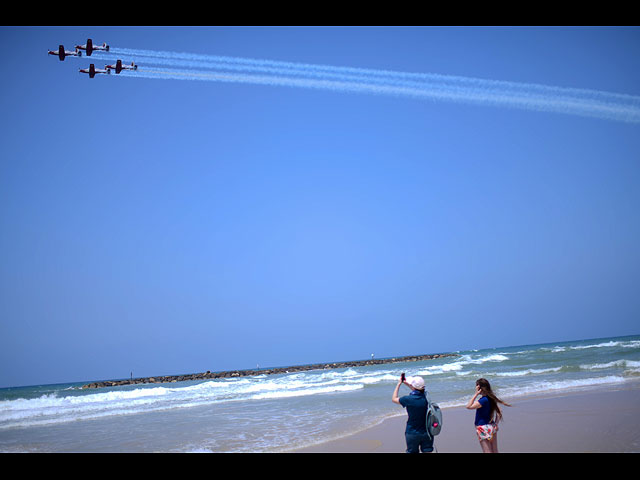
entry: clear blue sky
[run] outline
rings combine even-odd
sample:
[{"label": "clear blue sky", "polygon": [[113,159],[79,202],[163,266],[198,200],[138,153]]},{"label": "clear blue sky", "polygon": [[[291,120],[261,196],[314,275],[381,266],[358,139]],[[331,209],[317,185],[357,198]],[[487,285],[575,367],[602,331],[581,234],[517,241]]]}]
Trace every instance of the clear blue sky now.
[{"label": "clear blue sky", "polygon": [[89,61],[68,57],[63,63],[46,52],[62,43],[69,49],[89,38],[112,46],[479,78],[640,95],[640,28],[308,28],[1,27],[5,56],[2,63],[0,169],[0,387],[194,372],[276,366],[448,351],[640,333],[640,124],[505,107],[279,86],[99,76],[92,80],[77,71]]}]

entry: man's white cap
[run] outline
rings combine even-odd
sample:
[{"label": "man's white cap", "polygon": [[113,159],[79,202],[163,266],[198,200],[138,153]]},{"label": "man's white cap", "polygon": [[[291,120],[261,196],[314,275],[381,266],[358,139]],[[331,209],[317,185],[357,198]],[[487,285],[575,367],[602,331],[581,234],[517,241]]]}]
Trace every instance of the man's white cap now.
[{"label": "man's white cap", "polygon": [[407,377],[406,381],[409,384],[414,388],[419,390],[423,390],[425,387],[425,383],[423,378],[419,376],[413,376],[411,377]]}]

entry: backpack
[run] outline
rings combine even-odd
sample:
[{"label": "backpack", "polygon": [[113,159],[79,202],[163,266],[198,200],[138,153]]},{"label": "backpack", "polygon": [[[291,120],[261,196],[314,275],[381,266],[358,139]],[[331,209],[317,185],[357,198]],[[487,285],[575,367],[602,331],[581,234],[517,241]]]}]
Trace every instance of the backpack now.
[{"label": "backpack", "polygon": [[427,427],[427,431],[432,438],[440,433],[442,426],[442,412],[438,404],[431,402],[431,401],[427,392],[426,399],[427,397],[428,406],[426,419]]}]

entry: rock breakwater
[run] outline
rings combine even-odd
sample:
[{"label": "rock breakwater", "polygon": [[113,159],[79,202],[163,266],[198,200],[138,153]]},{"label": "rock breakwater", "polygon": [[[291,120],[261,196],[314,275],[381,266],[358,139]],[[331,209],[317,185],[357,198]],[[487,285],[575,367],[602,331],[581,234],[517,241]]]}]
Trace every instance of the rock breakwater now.
[{"label": "rock breakwater", "polygon": [[437,354],[421,355],[354,361],[325,363],[295,366],[259,369],[243,370],[237,370],[218,372],[207,371],[203,373],[199,373],[180,375],[158,376],[117,380],[109,380],[90,383],[82,386],[83,389],[92,388],[102,388],[138,384],[142,384],[173,383],[185,381],[240,377],[258,375],[266,375],[299,372],[313,370],[323,370],[374,365],[431,360],[444,357],[454,357],[460,355],[449,353]]}]

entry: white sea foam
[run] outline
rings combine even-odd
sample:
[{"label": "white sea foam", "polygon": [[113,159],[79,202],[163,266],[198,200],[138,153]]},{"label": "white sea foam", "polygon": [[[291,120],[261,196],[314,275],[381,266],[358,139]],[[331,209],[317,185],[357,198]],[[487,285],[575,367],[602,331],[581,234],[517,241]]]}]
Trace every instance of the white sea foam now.
[{"label": "white sea foam", "polygon": [[610,342],[597,343],[599,344],[581,345],[571,346],[568,348],[575,350],[579,350],[595,348],[599,348],[614,347],[619,346],[622,344],[620,342],[616,341],[608,341]]},{"label": "white sea foam", "polygon": [[467,376],[475,375],[475,372],[474,372],[470,370],[469,371],[465,371],[455,372],[456,376],[462,377]]},{"label": "white sea foam", "polygon": [[477,358],[474,358],[470,355],[464,355],[457,361],[451,365],[462,365],[462,366],[471,364],[475,365],[479,365],[488,362],[501,362],[509,360],[509,357],[503,354],[491,354],[489,355],[481,356]]},{"label": "white sea foam", "polygon": [[287,390],[281,390],[256,394],[251,397],[253,399],[279,399],[297,397],[331,393],[352,391],[364,388],[364,385],[343,385],[339,386],[331,386],[311,388]]},{"label": "white sea foam", "polygon": [[195,453],[193,454],[200,453],[215,453],[210,449],[202,447],[192,447],[194,448],[189,448],[185,450],[185,453]]},{"label": "white sea foam", "polygon": [[600,364],[588,364],[580,365],[580,368],[586,370],[592,370],[607,369],[615,367],[635,369],[640,368],[640,361],[634,361],[623,359],[617,360],[606,363]]},{"label": "white sea foam", "polygon": [[459,362],[452,363],[441,365],[427,367],[420,370],[418,374],[421,375],[435,375],[452,372],[456,372],[461,370],[464,368],[464,364]]},{"label": "white sea foam", "polygon": [[516,377],[541,374],[555,372],[559,372],[563,367],[553,367],[555,368],[539,369],[527,369],[505,372],[499,372],[495,373],[496,376],[503,377]]},{"label": "white sea foam", "polygon": [[531,383],[508,387],[497,390],[498,395],[507,397],[515,397],[535,394],[577,390],[611,384],[619,384],[627,382],[624,377],[616,375],[608,375],[610,376],[584,378],[552,381],[539,381]]}]

